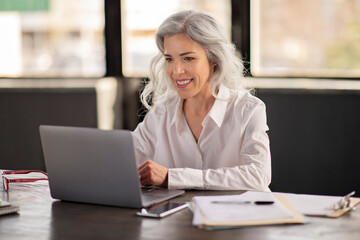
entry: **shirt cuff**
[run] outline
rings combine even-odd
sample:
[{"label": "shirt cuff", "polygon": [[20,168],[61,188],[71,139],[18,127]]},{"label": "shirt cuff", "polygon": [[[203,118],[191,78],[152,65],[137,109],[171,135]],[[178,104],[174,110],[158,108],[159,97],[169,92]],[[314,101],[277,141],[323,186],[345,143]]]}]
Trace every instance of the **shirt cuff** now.
[{"label": "shirt cuff", "polygon": [[168,188],[171,189],[204,189],[203,175],[203,171],[198,169],[184,168],[170,168],[168,171]]}]

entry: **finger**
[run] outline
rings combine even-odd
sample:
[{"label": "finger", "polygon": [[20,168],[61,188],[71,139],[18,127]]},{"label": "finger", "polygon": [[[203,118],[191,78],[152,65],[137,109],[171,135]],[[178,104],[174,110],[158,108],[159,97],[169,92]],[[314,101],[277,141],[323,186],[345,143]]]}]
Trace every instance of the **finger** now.
[{"label": "finger", "polygon": [[138,174],[141,175],[146,174],[152,170],[148,167],[150,166],[144,166],[144,167],[138,170]]},{"label": "finger", "polygon": [[144,164],[143,163],[142,165],[138,166],[138,169],[137,167],[138,171],[140,171],[144,168]]},{"label": "finger", "polygon": [[139,166],[138,167],[138,171],[140,171],[145,168],[152,164],[154,162],[150,161],[147,161],[145,162]]},{"label": "finger", "polygon": [[146,166],[141,165],[138,169],[138,173],[141,174],[146,171]]},{"label": "finger", "polygon": [[143,186],[151,186],[153,184],[150,178],[146,177],[145,177],[140,180],[142,181],[140,181]]},{"label": "finger", "polygon": [[139,175],[140,181],[142,184],[146,182],[148,184],[150,184],[152,181],[152,175],[151,171],[150,171],[147,169],[143,169],[140,173],[139,171]]},{"label": "finger", "polygon": [[150,164],[155,163],[153,161],[149,160],[147,161],[146,161],[139,166],[138,168],[140,168]]}]

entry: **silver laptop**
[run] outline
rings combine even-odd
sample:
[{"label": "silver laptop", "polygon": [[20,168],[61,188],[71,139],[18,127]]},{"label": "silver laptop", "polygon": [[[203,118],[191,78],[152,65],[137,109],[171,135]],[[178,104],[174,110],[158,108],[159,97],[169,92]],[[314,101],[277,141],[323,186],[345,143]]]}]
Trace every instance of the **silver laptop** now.
[{"label": "silver laptop", "polygon": [[136,208],[147,207],[185,193],[183,190],[171,190],[160,188],[142,188],[139,182],[137,167],[134,155],[134,151],[131,133],[127,130],[102,130],[90,128],[52,126],[46,126],[42,125],[40,129],[41,142],[49,181],[51,196],[56,199],[79,202],[125,207]]}]

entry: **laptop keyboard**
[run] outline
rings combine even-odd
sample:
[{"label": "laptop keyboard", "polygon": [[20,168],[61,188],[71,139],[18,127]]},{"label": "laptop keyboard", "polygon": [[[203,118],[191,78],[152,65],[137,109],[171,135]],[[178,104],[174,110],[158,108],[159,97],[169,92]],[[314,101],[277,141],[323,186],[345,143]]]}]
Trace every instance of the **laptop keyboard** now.
[{"label": "laptop keyboard", "polygon": [[154,187],[142,187],[141,190],[141,196],[143,204],[143,206],[148,206],[165,201],[180,195],[184,193],[186,191],[182,190],[173,190],[164,188]]},{"label": "laptop keyboard", "polygon": [[155,200],[165,198],[168,196],[169,192],[167,189],[155,188],[141,188],[142,197],[143,201],[148,202],[152,202]]},{"label": "laptop keyboard", "polygon": [[165,195],[163,194],[168,192],[168,190],[167,189],[155,188],[141,188],[141,192],[143,196],[143,197],[150,196],[158,196]]},{"label": "laptop keyboard", "polygon": [[142,188],[142,193],[145,194],[149,192],[155,192],[162,189],[154,187],[142,187],[141,190]]}]

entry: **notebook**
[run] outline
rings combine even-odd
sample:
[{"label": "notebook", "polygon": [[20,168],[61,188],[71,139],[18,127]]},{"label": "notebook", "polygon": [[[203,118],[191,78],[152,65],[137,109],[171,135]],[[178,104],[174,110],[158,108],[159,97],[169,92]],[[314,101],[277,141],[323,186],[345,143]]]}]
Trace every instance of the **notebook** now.
[{"label": "notebook", "polygon": [[10,204],[9,202],[5,201],[0,199],[0,216],[3,215],[11,214],[13,213],[17,213],[19,210],[19,206]]},{"label": "notebook", "polygon": [[49,183],[51,196],[56,199],[79,202],[123,207],[136,208],[147,207],[185,193],[183,190],[172,190],[160,188],[142,188],[140,184],[139,180],[132,139],[131,132],[127,130],[103,130],[92,128],[71,127],[57,126],[49,126],[41,125],[40,132],[41,141]]}]

